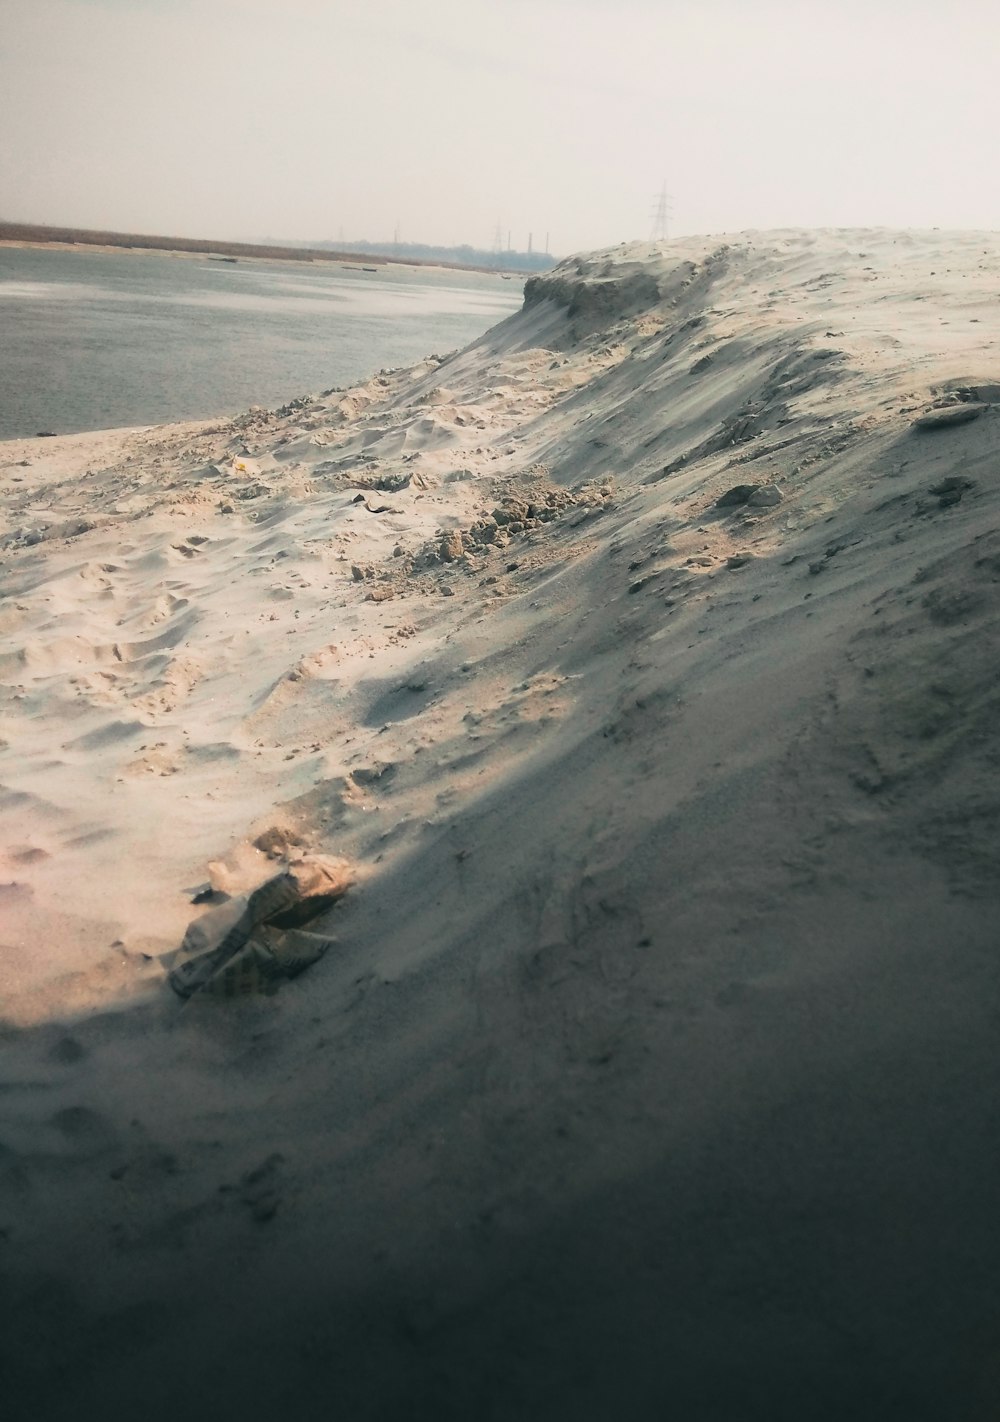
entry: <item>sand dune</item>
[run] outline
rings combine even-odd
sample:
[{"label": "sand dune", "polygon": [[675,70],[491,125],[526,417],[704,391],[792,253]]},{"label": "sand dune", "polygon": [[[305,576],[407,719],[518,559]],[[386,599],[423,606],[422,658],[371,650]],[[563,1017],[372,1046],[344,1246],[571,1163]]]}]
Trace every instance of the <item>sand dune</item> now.
[{"label": "sand dune", "polygon": [[[1000,831],[996,732],[1000,722],[999,241],[991,233],[758,232],[587,254],[528,282],[524,309],[464,351],[238,420],[0,445],[4,503],[0,545],[0,964],[4,1065],[0,1106],[0,1368],[7,1416],[588,1419],[988,1418],[1000,1399],[996,1008]],[[335,946],[274,996],[179,1001],[166,974],[191,919],[317,853],[347,859],[357,883],[319,922]]]}]

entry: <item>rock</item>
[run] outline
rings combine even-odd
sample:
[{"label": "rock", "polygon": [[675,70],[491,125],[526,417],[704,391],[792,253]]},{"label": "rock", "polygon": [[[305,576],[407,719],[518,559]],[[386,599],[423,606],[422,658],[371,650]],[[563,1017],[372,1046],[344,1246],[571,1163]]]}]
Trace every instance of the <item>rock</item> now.
[{"label": "rock", "polygon": [[929,411],[919,416],[912,422],[912,426],[918,430],[929,431],[955,426],[973,421],[981,415],[987,407],[981,403],[968,402]]},{"label": "rock", "polygon": [[522,500],[511,498],[506,501],[504,506],[496,508],[492,511],[492,516],[496,524],[501,525],[521,524],[528,515],[528,504]]},{"label": "rock", "polygon": [[754,485],[741,484],[732,487],[716,500],[715,507],[721,508],[739,506],[748,503],[758,486]]},{"label": "rock", "polygon": [[438,554],[443,562],[454,562],[463,555],[464,547],[460,531],[455,530],[442,537],[438,546]]},{"label": "rock", "polygon": [[930,493],[939,497],[939,507],[945,508],[955,505],[961,501],[964,492],[975,487],[974,482],[961,476],[949,476],[930,488]]},{"label": "rock", "polygon": [[397,769],[395,762],[383,762],[379,761],[365,767],[359,767],[351,772],[351,778],[357,786],[362,787],[369,786],[383,780],[387,783],[394,775]]},{"label": "rock", "polygon": [[383,585],[372,588],[366,595],[365,600],[370,602],[379,603],[393,599],[395,595],[394,588]]},{"label": "rock", "polygon": [[773,485],[763,485],[756,489],[747,501],[749,505],[756,507],[770,507],[775,506],[782,502],[783,496],[779,488]]},{"label": "rock", "polygon": [[745,566],[753,561],[753,555],[749,553],[740,553],[729,556],[726,561],[726,568],[729,570],[736,570]]},{"label": "rock", "polygon": [[302,844],[302,840],[294,831],[276,826],[272,826],[256,837],[253,842],[255,847],[272,859],[287,858],[291,849]]},{"label": "rock", "polygon": [[409,473],[398,473],[366,478],[360,478],[354,481],[359,487],[371,490],[392,493],[399,493],[409,485],[413,476]]}]

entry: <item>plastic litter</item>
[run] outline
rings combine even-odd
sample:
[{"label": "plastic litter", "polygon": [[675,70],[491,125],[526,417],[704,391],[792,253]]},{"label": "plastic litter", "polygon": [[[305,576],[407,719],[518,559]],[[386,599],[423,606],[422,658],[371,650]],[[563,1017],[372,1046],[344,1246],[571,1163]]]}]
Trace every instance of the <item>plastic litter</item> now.
[{"label": "plastic litter", "polygon": [[335,941],[326,935],[306,931],[303,926],[323,913],[348,891],[356,877],[347,862],[310,856],[269,880],[247,895],[210,910],[190,923],[167,978],[173,990],[185,999],[199,992],[226,999],[276,991],[282,980],[291,979],[322,957]]}]

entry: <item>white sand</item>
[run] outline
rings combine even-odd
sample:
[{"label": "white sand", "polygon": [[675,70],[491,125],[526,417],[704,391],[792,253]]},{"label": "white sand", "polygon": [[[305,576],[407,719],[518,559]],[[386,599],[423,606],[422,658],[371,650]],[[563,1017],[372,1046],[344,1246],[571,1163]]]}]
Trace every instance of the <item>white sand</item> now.
[{"label": "white sand", "polygon": [[[0,711],[0,1043],[0,1371],[7,1418],[488,1418],[985,1418],[1000,1398],[997,988],[1000,664],[1000,239],[991,234],[853,232],[752,234],[625,248],[568,261],[530,287],[527,308],[463,352],[265,417],[0,445],[3,702]],[[340,946],[273,998],[180,1003],[164,970],[206,884],[238,894],[282,867],[252,842],[275,827],[293,847],[348,857],[360,882],[322,924]],[[972,423],[919,432],[915,417],[954,399],[987,406]],[[714,507],[738,483],[778,487],[780,503]]]}]

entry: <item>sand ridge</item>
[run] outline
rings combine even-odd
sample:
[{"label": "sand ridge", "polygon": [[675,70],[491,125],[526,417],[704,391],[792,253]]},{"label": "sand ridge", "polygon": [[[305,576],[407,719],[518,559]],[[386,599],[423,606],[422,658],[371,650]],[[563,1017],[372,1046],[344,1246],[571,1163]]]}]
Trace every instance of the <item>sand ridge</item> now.
[{"label": "sand ridge", "polygon": [[[947,1311],[935,1283],[948,1253],[997,1255],[990,1189],[977,1167],[996,1075],[988,1028],[995,969],[1000,521],[995,235],[837,231],[738,234],[589,253],[528,282],[524,309],[464,351],[232,421],[17,442],[2,446],[2,963],[6,1049],[16,1069],[0,1184],[16,1396],[72,1405],[46,1371],[57,1355],[91,1405],[125,1417],[155,1372],[165,1418],[195,1379],[206,1404],[309,1409],[334,1385],[346,1415],[605,1417],[628,1377],[639,1416],[666,1403],[659,1350],[689,1416],[727,1417],[748,1388],[772,1416],[833,1416],[877,1394],[874,1415],[928,1416],[958,1394],[967,1412],[996,1369],[979,1272],[950,1273]],[[165,987],[166,966],[204,892],[244,893],[305,851],[344,856],[359,880],[325,922],[338,947],[272,999],[180,1005]],[[129,1347],[111,1366],[96,1342],[108,1328]],[[921,429],[921,416],[963,408],[967,422]],[[198,1342],[210,1317],[232,1367]],[[163,1381],[178,1354],[190,1359],[184,1380]]]}]

